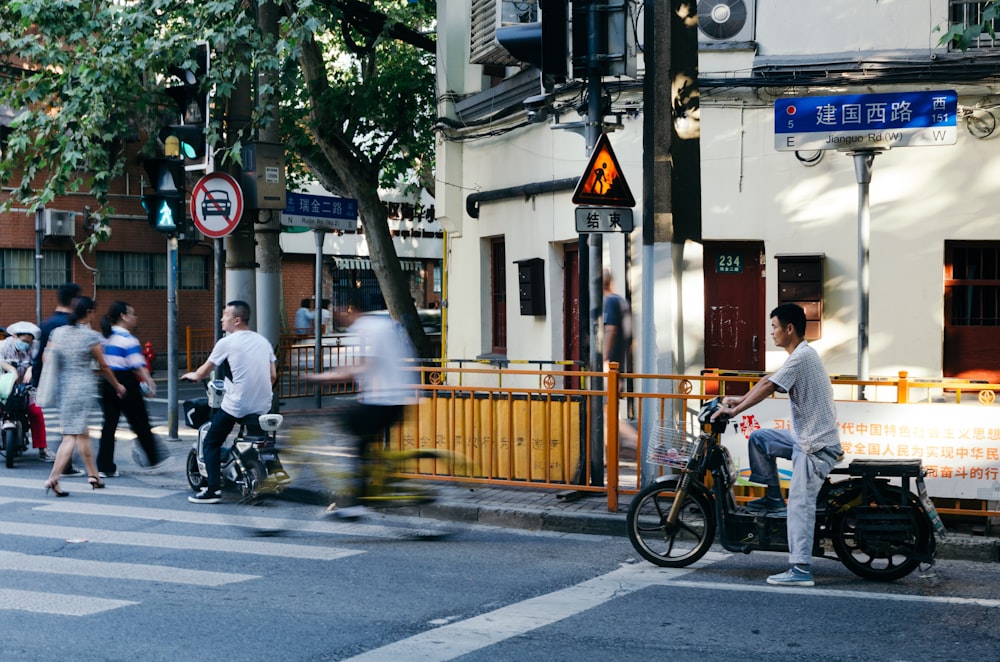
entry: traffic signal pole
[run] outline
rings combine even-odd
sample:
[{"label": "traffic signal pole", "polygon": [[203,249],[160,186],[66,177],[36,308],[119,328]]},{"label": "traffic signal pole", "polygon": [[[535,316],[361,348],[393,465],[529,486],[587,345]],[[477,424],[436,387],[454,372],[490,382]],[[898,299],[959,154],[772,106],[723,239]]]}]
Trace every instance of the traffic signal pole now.
[{"label": "traffic signal pole", "polygon": [[[587,124],[585,128],[586,145],[588,156],[593,152],[603,128],[602,99],[602,71],[599,60],[600,50],[600,24],[602,18],[597,0],[591,0],[588,5],[587,23],[588,31],[587,77],[588,101]],[[603,371],[603,235],[597,232],[587,234],[589,261],[589,350],[589,365],[591,372]],[[604,486],[604,440],[605,424],[602,398],[596,398],[591,410],[591,442],[590,447],[591,485]],[[593,389],[596,393],[603,391],[604,381],[602,377],[596,377]],[[581,306],[581,313],[587,309]]]}]

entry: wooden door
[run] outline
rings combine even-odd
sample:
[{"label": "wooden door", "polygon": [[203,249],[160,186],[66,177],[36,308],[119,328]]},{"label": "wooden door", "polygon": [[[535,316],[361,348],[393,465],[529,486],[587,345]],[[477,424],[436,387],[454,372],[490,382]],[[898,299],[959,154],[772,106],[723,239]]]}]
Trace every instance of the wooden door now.
[{"label": "wooden door", "polygon": [[[764,353],[768,338],[765,306],[764,248],[762,242],[704,242],[704,270],[705,300],[704,323],[705,347],[705,367],[733,371],[762,371],[764,367]],[[735,391],[727,386],[727,393],[743,393],[746,389]]]},{"label": "wooden door", "polygon": [[945,246],[945,271],[943,376],[965,379],[982,379],[996,384],[1000,380],[1000,269],[1000,241],[946,241]]},{"label": "wooden door", "polygon": [[[580,361],[580,355],[579,256],[579,243],[571,242],[563,245],[564,253],[563,286],[563,335],[564,359],[570,361]],[[566,379],[565,387],[573,389],[579,388],[579,378],[572,377]],[[574,370],[573,367],[566,370]]]}]

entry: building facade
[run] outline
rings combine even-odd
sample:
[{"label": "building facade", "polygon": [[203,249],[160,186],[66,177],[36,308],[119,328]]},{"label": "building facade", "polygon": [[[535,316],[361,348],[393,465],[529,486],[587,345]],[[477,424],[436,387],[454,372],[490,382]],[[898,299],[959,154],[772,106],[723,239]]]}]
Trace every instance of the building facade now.
[{"label": "building facade", "polygon": [[[789,0],[699,1],[700,237],[680,243],[643,243],[644,122],[669,121],[645,111],[642,82],[648,71],[642,57],[645,14],[641,4],[630,3],[639,53],[636,79],[605,79],[610,122],[620,127],[608,136],[637,201],[635,232],[604,236],[605,261],[633,302],[638,367],[644,371],[695,373],[704,368],[771,370],[785,358],[770,340],[767,312],[785,299],[802,302],[810,318],[809,336],[833,374],[891,376],[904,369],[913,377],[962,377],[1000,381],[1000,361],[991,350],[1000,340],[1000,227],[990,204],[999,187],[1000,142],[996,141],[998,49],[986,38],[965,52],[938,41],[951,25],[973,21],[984,2],[945,0],[899,3],[854,0],[820,5]],[[516,19],[504,0],[466,2],[439,2],[439,81],[441,90],[437,212],[449,235],[448,354],[464,358],[493,353],[524,359],[573,359],[579,255],[570,182],[580,178],[589,160],[583,138],[570,127],[583,100],[583,85],[573,81],[544,90],[537,70],[505,58],[500,50],[484,57],[484,27]],[[865,202],[854,159],[844,150],[778,151],[775,141],[775,105],[778,99],[933,92],[941,89],[958,95],[954,143],[881,149],[872,159]],[[519,298],[520,261],[541,258],[545,314],[522,314]],[[523,102],[546,91],[553,95],[548,118],[527,112]],[[865,213],[871,218],[867,239],[861,238]],[[867,253],[868,287],[864,288],[863,253]],[[867,299],[867,324],[862,324],[863,296]]]}]

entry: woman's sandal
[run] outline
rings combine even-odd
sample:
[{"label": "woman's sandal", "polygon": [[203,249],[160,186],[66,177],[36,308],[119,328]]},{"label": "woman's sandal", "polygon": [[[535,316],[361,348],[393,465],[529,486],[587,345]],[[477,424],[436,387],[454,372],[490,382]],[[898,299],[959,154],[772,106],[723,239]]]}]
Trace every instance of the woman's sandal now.
[{"label": "woman's sandal", "polygon": [[47,481],[45,485],[46,496],[50,490],[54,493],[56,497],[68,497],[70,492],[60,491],[58,481]]},{"label": "woman's sandal", "polygon": [[101,489],[105,488],[105,483],[97,476],[92,475],[88,477],[88,483],[91,485],[92,489]]}]

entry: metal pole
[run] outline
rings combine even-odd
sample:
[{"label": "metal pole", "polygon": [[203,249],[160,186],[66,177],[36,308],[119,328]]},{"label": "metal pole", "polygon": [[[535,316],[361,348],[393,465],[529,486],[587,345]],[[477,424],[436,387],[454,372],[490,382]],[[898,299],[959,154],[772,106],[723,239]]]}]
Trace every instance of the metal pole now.
[{"label": "metal pole", "polygon": [[[592,153],[602,130],[602,76],[599,62],[600,36],[599,23],[602,17],[599,3],[592,0],[588,6],[588,118],[585,132],[587,153]],[[589,275],[590,320],[589,367],[594,372],[603,370],[603,236],[599,233],[591,233],[588,238],[589,250]],[[591,439],[591,485],[604,486],[604,413],[602,404],[596,404],[591,409],[592,434]],[[597,376],[593,388],[596,392],[604,389],[604,379]]]},{"label": "metal pole", "polygon": [[[870,150],[863,150],[848,153],[853,156],[858,190],[858,337],[857,379],[862,382],[869,378],[869,334],[870,254],[870,209],[869,192],[873,162],[877,152]],[[858,400],[865,400],[865,386],[861,383],[858,390]]]},{"label": "metal pole", "polygon": [[[313,229],[316,248],[314,286],[315,314],[313,322],[314,332],[314,371],[321,374],[324,370],[322,323],[322,311],[321,306],[322,296],[322,267],[323,247],[325,239],[325,231],[320,229]],[[317,382],[314,386],[315,402],[316,408],[322,408],[322,385]]]},{"label": "metal pole", "polygon": [[177,303],[176,299],[177,283],[177,269],[178,241],[176,236],[170,236],[167,241],[167,304],[168,378],[168,408],[167,415],[169,440],[178,441],[178,364]]},{"label": "metal pole", "polygon": [[213,339],[214,343],[218,342],[222,336],[221,323],[221,317],[224,306],[224,286],[223,282],[224,262],[225,258],[224,251],[225,244],[223,238],[215,238],[214,271],[215,286],[214,299],[214,312]]},{"label": "metal pole", "polygon": [[34,266],[35,286],[35,291],[36,321],[40,327],[42,320],[42,315],[41,300],[42,288],[41,271],[43,258],[42,251],[42,244],[44,235],[43,218],[43,208],[38,208],[35,212],[35,262]]}]

